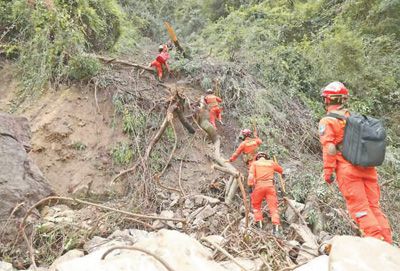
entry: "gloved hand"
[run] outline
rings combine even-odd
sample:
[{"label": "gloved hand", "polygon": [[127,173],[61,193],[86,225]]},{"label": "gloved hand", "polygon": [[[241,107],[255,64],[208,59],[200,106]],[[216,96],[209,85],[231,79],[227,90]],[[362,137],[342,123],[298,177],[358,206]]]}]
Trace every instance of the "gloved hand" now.
[{"label": "gloved hand", "polygon": [[325,168],[324,171],[324,180],[329,184],[333,183],[335,181],[334,170],[333,168]]},{"label": "gloved hand", "polygon": [[252,186],[249,186],[247,187],[247,191],[250,195],[253,191],[253,187]]}]

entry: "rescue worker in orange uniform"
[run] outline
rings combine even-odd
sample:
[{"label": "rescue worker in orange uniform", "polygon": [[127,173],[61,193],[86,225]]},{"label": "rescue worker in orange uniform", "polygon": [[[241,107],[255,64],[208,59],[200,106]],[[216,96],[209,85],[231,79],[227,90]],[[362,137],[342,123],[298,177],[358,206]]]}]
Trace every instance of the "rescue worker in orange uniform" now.
[{"label": "rescue worker in orange uniform", "polygon": [[271,160],[267,154],[263,152],[259,152],[256,156],[255,161],[251,164],[249,172],[248,181],[249,190],[252,190],[251,197],[251,202],[253,210],[255,222],[261,229],[262,227],[263,216],[261,208],[263,199],[265,199],[269,208],[271,218],[273,225],[273,234],[278,234],[279,230],[280,220],[278,208],[278,201],[273,181],[275,172],[282,174],[283,172],[283,168],[275,162]]},{"label": "rescue worker in orange uniform", "polygon": [[163,75],[163,66],[165,66],[165,67],[170,74],[170,69],[168,64],[167,61],[170,57],[169,53],[168,52],[168,46],[166,45],[160,45],[159,48],[159,53],[154,61],[150,63],[150,67],[155,67],[157,71],[158,78],[161,82]]},{"label": "rescue worker in orange uniform", "polygon": [[[324,177],[325,181],[330,184],[335,180],[334,173],[336,173],[336,178],[339,189],[345,199],[348,211],[351,216],[365,236],[375,237],[392,244],[392,235],[390,225],[379,204],[380,190],[377,179],[378,179],[377,172],[375,167],[365,167],[353,165],[345,159],[340,151],[340,145],[344,139],[345,120],[338,119],[330,116],[326,116],[320,120],[319,127],[320,141],[323,147]],[[345,107],[345,103],[348,99],[349,93],[348,89],[341,82],[332,82],[322,89],[322,95],[327,113],[335,113],[344,116],[350,116],[349,112]]]},{"label": "rescue worker in orange uniform", "polygon": [[249,129],[245,129],[241,131],[241,135],[243,136],[244,140],[238,147],[231,157],[230,156],[229,162],[232,162],[236,160],[239,156],[239,155],[243,154],[243,160],[248,168],[250,168],[251,163],[253,162],[255,158],[260,145],[262,144],[262,140],[258,137],[257,133],[255,132],[253,138],[253,132]]},{"label": "rescue worker in orange uniform", "polygon": [[210,122],[214,127],[216,130],[216,122],[215,124],[216,119],[223,125],[221,113],[221,109],[219,106],[219,105],[222,101],[222,99],[214,94],[213,90],[212,89],[208,89],[206,92],[207,94],[204,99],[205,102],[208,106],[209,111],[210,115]]}]

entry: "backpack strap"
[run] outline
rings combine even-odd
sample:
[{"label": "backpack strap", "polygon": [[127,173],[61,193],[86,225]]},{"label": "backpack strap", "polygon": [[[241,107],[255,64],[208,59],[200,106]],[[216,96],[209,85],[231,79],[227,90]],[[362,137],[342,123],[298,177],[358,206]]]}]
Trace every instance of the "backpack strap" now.
[{"label": "backpack strap", "polygon": [[345,120],[348,118],[345,116],[341,115],[337,113],[329,112],[331,113],[329,113],[325,116],[330,117],[332,117],[338,119]]}]

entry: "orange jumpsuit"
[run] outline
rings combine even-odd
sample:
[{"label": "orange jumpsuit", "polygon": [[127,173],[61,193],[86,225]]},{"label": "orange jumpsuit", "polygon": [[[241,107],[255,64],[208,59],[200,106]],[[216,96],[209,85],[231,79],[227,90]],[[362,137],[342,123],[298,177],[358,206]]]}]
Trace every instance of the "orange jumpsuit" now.
[{"label": "orange jumpsuit", "polygon": [[239,146],[232,156],[230,157],[229,161],[231,162],[235,161],[242,152],[244,156],[243,159],[249,169],[252,162],[253,162],[257,153],[259,147],[262,143],[261,139],[257,137],[253,138],[247,137]]},{"label": "orange jumpsuit", "polygon": [[[389,243],[392,243],[392,235],[389,223],[386,217],[380,208],[379,202],[380,194],[380,189],[377,181],[378,177],[375,167],[368,167],[356,166],[345,160],[341,153],[335,146],[339,145],[343,140],[344,135],[345,121],[327,116],[322,118],[319,125],[320,141],[323,147],[324,175],[325,180],[329,180],[329,176],[335,171],[339,189],[345,199],[348,210],[352,218],[356,221],[364,235],[374,237],[379,239],[383,239]],[[328,112],[332,112],[344,115],[348,115],[348,110],[340,110],[340,106],[336,105],[328,106]]]},{"label": "orange jumpsuit", "polygon": [[216,118],[220,121],[222,121],[221,110],[219,107],[219,103],[223,102],[222,101],[222,99],[216,95],[210,94],[205,97],[205,102],[208,106],[210,113],[210,121],[212,125],[216,128],[216,124],[215,122]]},{"label": "orange jumpsuit", "polygon": [[256,222],[263,220],[263,215],[261,209],[262,202],[265,197],[265,199],[269,208],[271,219],[273,224],[278,225],[280,224],[280,221],[278,209],[278,202],[276,193],[275,188],[273,182],[274,172],[283,173],[283,168],[273,161],[260,158],[259,160],[255,161],[251,164],[249,172],[248,185],[255,187],[251,195],[251,201]]},{"label": "orange jumpsuit", "polygon": [[151,62],[150,66],[156,68],[159,79],[161,80],[163,76],[163,65],[165,65],[165,66],[169,72],[169,67],[167,63],[167,61],[170,57],[169,52],[168,54],[167,49],[164,49],[156,58],[153,62]]}]

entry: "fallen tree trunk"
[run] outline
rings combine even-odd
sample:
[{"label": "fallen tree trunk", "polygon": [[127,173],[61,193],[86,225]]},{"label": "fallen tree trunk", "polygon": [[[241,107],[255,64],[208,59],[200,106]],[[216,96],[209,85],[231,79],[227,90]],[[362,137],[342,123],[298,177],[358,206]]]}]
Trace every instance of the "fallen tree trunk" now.
[{"label": "fallen tree trunk", "polygon": [[[207,133],[211,140],[214,146],[214,153],[213,158],[216,163],[227,171],[232,175],[239,176],[240,172],[225,159],[221,156],[220,149],[220,138],[216,130],[213,125],[209,121],[209,112],[205,108],[204,99],[202,96],[200,99],[200,105],[196,113],[196,119],[200,127]],[[229,191],[225,198],[225,203],[230,204],[233,200],[233,199],[238,187],[238,179],[234,178],[232,182],[230,182],[230,186],[225,188]]]},{"label": "fallen tree trunk", "polygon": [[178,107],[176,111],[175,111],[177,116],[179,120],[186,129],[190,134],[194,134],[195,133],[195,129],[192,126],[186,119],[181,109]]}]

